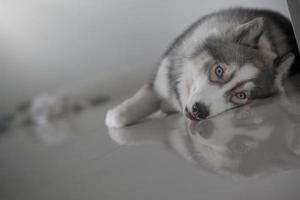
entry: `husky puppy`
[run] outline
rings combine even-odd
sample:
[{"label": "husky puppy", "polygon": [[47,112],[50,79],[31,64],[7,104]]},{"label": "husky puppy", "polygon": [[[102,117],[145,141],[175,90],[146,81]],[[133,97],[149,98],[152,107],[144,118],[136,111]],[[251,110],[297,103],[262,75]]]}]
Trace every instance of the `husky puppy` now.
[{"label": "husky puppy", "polygon": [[197,21],[176,39],[162,57],[156,74],[150,81],[140,88],[135,95],[107,112],[105,124],[109,127],[122,127],[136,122],[160,109],[165,113],[182,112],[190,120],[197,121],[214,116],[227,110],[249,103],[254,99],[267,97],[279,92],[283,92],[283,81],[289,74],[300,70],[295,64],[299,54],[290,21],[282,15],[276,12],[268,10],[237,8],[232,8],[208,14]]}]

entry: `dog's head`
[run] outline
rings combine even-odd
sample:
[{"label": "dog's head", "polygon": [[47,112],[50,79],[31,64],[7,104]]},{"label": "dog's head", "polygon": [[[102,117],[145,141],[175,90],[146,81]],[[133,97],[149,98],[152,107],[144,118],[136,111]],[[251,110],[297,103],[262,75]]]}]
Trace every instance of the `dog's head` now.
[{"label": "dog's head", "polygon": [[185,110],[187,117],[193,120],[199,120],[216,115],[226,110],[249,103],[253,99],[268,97],[277,92],[283,90],[282,82],[294,60],[294,55],[290,53],[279,58],[272,50],[263,33],[264,22],[262,18],[255,18],[249,22],[233,28],[225,33],[221,33],[217,35],[213,35],[206,39],[203,44],[196,50],[191,58],[185,64],[185,80],[188,92],[185,104]]}]

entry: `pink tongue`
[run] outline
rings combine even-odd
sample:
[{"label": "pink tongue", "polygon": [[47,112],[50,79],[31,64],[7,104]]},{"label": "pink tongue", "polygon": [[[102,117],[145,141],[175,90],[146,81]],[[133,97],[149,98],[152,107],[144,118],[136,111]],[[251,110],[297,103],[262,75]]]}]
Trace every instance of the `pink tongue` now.
[{"label": "pink tongue", "polygon": [[194,121],[201,121],[197,119],[189,112],[186,112],[186,117],[191,120]]}]

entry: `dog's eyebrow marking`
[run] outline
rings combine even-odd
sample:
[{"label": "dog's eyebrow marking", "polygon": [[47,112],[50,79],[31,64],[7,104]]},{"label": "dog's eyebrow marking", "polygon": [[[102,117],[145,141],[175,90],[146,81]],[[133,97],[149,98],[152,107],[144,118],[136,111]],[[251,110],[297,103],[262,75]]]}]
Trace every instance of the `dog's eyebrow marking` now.
[{"label": "dog's eyebrow marking", "polygon": [[237,85],[239,83],[247,81],[252,79],[257,76],[258,71],[259,70],[255,67],[251,65],[245,64],[241,69],[237,71],[231,80],[225,85],[224,84],[223,90],[226,91],[230,90],[231,89]]},{"label": "dog's eyebrow marking", "polygon": [[249,80],[248,81],[242,82],[237,83],[235,87],[234,87],[230,90],[226,92],[226,94],[230,94],[234,91],[239,91],[248,90],[248,91],[253,89],[254,87],[255,89],[255,83],[254,85],[253,81]]},{"label": "dog's eyebrow marking", "polygon": [[250,90],[254,88],[255,86],[255,84],[251,81],[248,82],[243,85],[243,89],[248,90]]}]

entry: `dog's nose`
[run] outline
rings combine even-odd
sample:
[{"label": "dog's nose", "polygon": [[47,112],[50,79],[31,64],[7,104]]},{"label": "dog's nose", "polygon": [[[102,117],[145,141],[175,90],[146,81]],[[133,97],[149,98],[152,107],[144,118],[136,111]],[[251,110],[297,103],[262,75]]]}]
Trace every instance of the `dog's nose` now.
[{"label": "dog's nose", "polygon": [[202,103],[197,103],[199,102],[195,103],[192,107],[192,112],[195,117],[202,119],[204,119],[209,116],[209,111],[207,107]]}]

